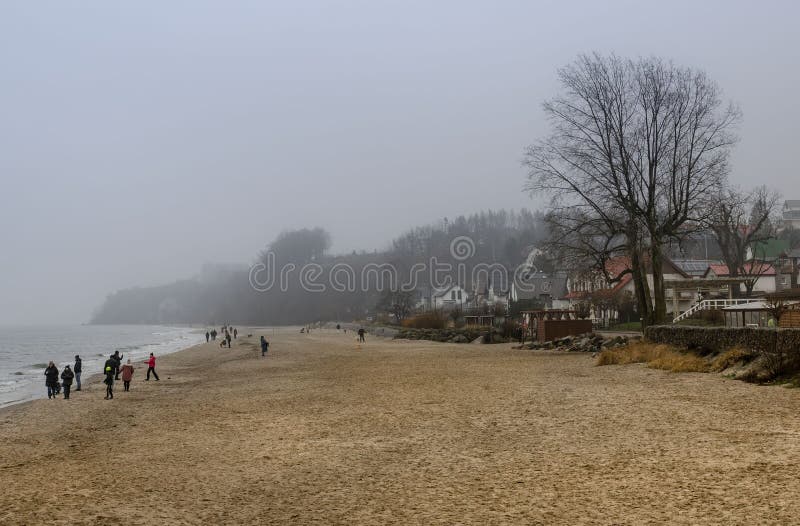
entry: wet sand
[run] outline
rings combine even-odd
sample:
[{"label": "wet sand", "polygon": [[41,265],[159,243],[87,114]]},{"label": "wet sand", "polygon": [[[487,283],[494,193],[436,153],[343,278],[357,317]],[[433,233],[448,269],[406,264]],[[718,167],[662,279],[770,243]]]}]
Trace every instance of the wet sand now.
[{"label": "wet sand", "polygon": [[774,387],[758,387],[712,375],[665,373],[638,365],[597,367],[587,354],[550,354],[511,350],[509,346],[474,346],[369,339],[359,347],[354,335],[320,330],[308,336],[284,329],[273,337],[269,358],[261,360],[256,331],[251,345],[240,339],[231,351],[206,344],[158,360],[161,382],[143,382],[146,366],[140,363],[129,394],[117,386],[114,401],[103,401],[104,387],[100,382],[66,400],[43,400],[0,410],[0,524],[796,524],[800,519],[800,391]]}]

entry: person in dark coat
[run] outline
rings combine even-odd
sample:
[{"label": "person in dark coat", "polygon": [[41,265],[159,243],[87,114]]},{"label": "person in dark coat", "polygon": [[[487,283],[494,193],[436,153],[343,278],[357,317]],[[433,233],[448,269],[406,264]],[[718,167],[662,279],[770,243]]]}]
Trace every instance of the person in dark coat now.
[{"label": "person in dark coat", "polygon": [[206,340],[207,344],[210,340],[210,334],[207,330],[205,334]]},{"label": "person in dark coat", "polygon": [[58,392],[58,384],[59,372],[53,361],[50,361],[47,368],[45,369],[44,374],[46,377],[46,385],[47,389],[48,399],[54,399]]},{"label": "person in dark coat", "polygon": [[104,368],[105,377],[104,382],[106,385],[106,393],[105,400],[113,399],[113,388],[115,376],[113,366],[111,365],[106,365]]},{"label": "person in dark coat", "polygon": [[225,338],[227,342],[227,347],[230,348],[231,348],[231,337],[230,332],[227,332],[226,330],[226,334]]},{"label": "person in dark coat", "polygon": [[120,355],[118,350],[111,356],[114,361],[114,368],[115,380],[118,381],[119,379],[120,369],[122,364],[122,360],[125,355]]},{"label": "person in dark coat", "polygon": [[73,372],[75,376],[76,386],[75,391],[81,391],[81,379],[82,365],[82,361],[79,355],[75,355],[75,363],[73,368]]},{"label": "person in dark coat", "polygon": [[262,340],[260,340],[262,353],[262,357],[264,357],[268,351],[269,343],[262,334],[261,339]]},{"label": "person in dark coat", "polygon": [[112,372],[113,374],[116,366],[116,362],[114,358],[114,354],[110,355],[109,354],[109,358],[105,361],[103,368],[103,372],[104,376],[108,371],[110,366]]},{"label": "person in dark coat", "polygon": [[64,369],[61,374],[62,383],[64,394],[64,398],[65,400],[69,399],[70,391],[74,376],[74,374],[69,365],[66,365]]}]

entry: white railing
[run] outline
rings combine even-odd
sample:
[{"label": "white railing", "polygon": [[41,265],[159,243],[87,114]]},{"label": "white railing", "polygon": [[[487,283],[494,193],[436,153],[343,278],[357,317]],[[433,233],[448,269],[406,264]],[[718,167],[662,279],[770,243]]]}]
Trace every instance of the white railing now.
[{"label": "white railing", "polygon": [[703,300],[697,303],[673,319],[673,323],[676,323],[693,315],[694,313],[706,310],[719,310],[726,307],[759,301],[761,300],[757,298],[741,298],[739,299],[719,299]]}]

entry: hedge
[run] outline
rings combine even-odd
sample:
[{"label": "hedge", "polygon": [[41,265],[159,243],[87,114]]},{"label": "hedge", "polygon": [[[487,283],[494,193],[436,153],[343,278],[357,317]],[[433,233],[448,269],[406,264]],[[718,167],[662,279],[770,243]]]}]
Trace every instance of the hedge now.
[{"label": "hedge", "polygon": [[782,352],[800,352],[800,329],[751,328],[743,327],[702,327],[680,326],[652,326],[645,329],[645,339],[655,343],[665,343],[696,350],[718,352],[735,347],[741,347],[758,350],[774,350]]}]

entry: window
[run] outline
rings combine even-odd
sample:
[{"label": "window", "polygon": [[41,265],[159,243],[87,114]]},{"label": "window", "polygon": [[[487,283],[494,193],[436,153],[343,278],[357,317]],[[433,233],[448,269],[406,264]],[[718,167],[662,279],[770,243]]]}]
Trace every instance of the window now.
[{"label": "window", "polygon": [[457,293],[458,300],[461,300],[462,298],[462,291],[460,290],[458,290]]},{"label": "window", "polygon": [[455,300],[456,298],[456,291],[451,291],[451,300]]}]

